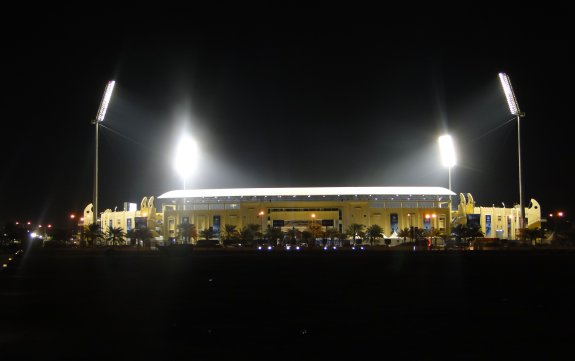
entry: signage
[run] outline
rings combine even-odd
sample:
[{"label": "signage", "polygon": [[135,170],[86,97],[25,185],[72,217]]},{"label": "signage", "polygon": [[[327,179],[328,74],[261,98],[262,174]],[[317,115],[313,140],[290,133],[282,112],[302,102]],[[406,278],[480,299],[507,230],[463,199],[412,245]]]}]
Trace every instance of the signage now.
[{"label": "signage", "polygon": [[221,219],[219,215],[214,215],[213,218],[213,230],[215,233],[219,233],[220,231],[220,221]]},{"label": "signage", "polygon": [[392,213],[391,215],[390,213],[390,222],[392,233],[398,231],[398,216],[396,213]]}]

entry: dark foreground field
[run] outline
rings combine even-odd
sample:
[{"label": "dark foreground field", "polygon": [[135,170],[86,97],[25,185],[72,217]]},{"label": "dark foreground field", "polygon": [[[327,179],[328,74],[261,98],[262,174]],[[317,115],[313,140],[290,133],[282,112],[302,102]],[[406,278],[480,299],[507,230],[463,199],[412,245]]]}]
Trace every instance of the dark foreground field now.
[{"label": "dark foreground field", "polygon": [[188,255],[166,255],[148,252],[38,251],[26,254],[19,262],[0,274],[0,356],[1,360],[21,359],[134,359],[138,360],[209,359],[392,359],[572,359],[575,324],[575,254],[570,252],[399,252],[269,254],[212,252],[206,251]]}]

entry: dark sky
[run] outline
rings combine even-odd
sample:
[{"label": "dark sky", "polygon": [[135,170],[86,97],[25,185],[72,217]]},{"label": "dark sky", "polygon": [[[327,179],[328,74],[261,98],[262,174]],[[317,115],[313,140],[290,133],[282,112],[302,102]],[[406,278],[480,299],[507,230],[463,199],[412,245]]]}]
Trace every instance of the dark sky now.
[{"label": "dark sky", "polygon": [[497,75],[501,70],[509,74],[521,108],[526,114],[521,126],[525,200],[538,199],[545,213],[558,209],[573,211],[572,178],[574,151],[568,126],[574,117],[567,109],[572,97],[573,72],[571,15],[563,9],[540,9],[524,10],[521,16],[487,11],[439,17],[389,14],[379,22],[334,22],[323,25],[293,21],[240,24],[222,23],[197,24],[197,17],[183,11],[130,16],[25,19],[17,29],[3,27],[3,108],[1,153],[4,157],[0,180],[0,221],[24,220],[64,225],[70,212],[79,213],[93,198],[94,119],[108,79],[118,81],[100,137],[100,211],[183,187],[171,164],[176,144],[184,126],[199,144],[201,161],[187,187],[410,186],[448,186],[448,170],[440,165],[437,137],[448,131],[455,139],[459,162],[452,172],[453,191],[473,194],[477,203],[484,206],[519,203],[517,172],[517,124],[511,118]]}]

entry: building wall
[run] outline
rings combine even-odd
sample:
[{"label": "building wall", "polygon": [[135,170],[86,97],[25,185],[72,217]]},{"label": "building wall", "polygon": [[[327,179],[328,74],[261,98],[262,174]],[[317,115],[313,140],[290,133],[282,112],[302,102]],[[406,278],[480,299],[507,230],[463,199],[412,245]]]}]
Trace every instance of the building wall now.
[{"label": "building wall", "polygon": [[[518,204],[511,208],[489,207],[474,207],[474,213],[480,215],[481,225],[481,229],[485,236],[495,238],[510,239],[514,240],[518,238],[517,230],[519,229],[520,208]],[[539,203],[535,200],[531,199],[529,206],[525,208],[525,215],[527,228],[532,229],[540,228],[541,224],[541,211]],[[491,227],[489,227],[488,220],[489,216],[491,219]],[[490,233],[488,228],[491,228]]]},{"label": "building wall", "polygon": [[[430,220],[430,227],[438,228],[449,233],[449,211],[445,203],[435,202],[390,202],[356,201],[344,201],[330,200],[328,201],[284,201],[262,202],[212,203],[193,203],[186,204],[186,209],[178,209],[172,204],[165,205],[162,210],[165,238],[178,236],[178,225],[186,221],[196,225],[198,232],[206,228],[214,226],[214,216],[219,216],[221,229],[227,224],[235,225],[238,230],[249,224],[257,224],[265,229],[273,227],[275,221],[283,221],[284,225],[281,229],[285,231],[293,228],[304,231],[312,221],[321,224],[324,220],[333,222],[333,226],[336,230],[345,232],[348,226],[353,223],[363,224],[366,228],[376,223],[382,227],[386,236],[392,235],[391,222],[392,214],[397,215],[398,229],[407,228],[411,226],[423,228],[426,214]],[[263,216],[258,215],[263,210]],[[316,218],[311,218],[314,213]]]},{"label": "building wall", "polygon": [[[112,211],[108,209],[101,214],[102,229],[106,231],[111,220],[114,227],[120,227],[127,231],[129,221],[133,230],[136,226],[136,217],[146,217],[147,227],[160,233],[166,239],[178,237],[178,225],[186,221],[195,225],[198,232],[210,227],[214,227],[214,217],[219,217],[220,231],[226,224],[235,225],[238,230],[249,224],[256,224],[262,226],[264,230],[274,225],[274,221],[284,221],[282,230],[286,231],[293,228],[304,231],[312,221],[321,224],[323,220],[330,220],[337,231],[344,232],[351,223],[358,223],[367,227],[376,224],[382,227],[385,236],[389,237],[393,232],[391,221],[392,217],[397,219],[397,230],[413,227],[438,229],[446,234],[450,233],[452,224],[464,223],[468,214],[479,214],[481,229],[486,237],[494,237],[506,239],[517,239],[519,207],[508,208],[494,207],[476,207],[471,195],[460,194],[458,210],[450,213],[447,203],[434,201],[392,201],[352,200],[300,201],[236,201],[224,202],[220,201],[188,200],[185,207],[179,207],[174,203],[167,203],[162,206],[162,212],[156,212],[153,197],[143,199],[139,211]],[[541,223],[541,212],[539,203],[533,199],[525,210],[528,228],[539,228]],[[91,215],[86,213],[90,205],[85,210],[85,217]],[[263,210],[263,216],[258,215]],[[488,216],[491,221],[488,225]]]}]

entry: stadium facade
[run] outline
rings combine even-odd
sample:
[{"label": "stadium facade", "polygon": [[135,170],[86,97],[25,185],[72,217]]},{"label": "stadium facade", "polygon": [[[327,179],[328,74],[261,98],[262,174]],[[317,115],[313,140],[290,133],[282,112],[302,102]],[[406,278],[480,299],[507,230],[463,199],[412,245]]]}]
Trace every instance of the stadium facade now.
[{"label": "stadium facade", "polygon": [[[397,239],[401,229],[416,227],[425,230],[436,229],[442,234],[450,234],[452,228],[458,224],[477,223],[486,237],[517,239],[519,205],[509,208],[493,207],[477,207],[471,194],[456,194],[443,187],[312,187],[308,188],[249,188],[174,190],[158,196],[161,204],[157,210],[155,197],[143,197],[139,208],[126,204],[121,211],[106,210],[100,214],[99,220],[103,230],[111,226],[127,231],[144,227],[155,231],[158,241],[180,242],[180,225],[186,223],[194,224],[198,232],[211,227],[215,233],[223,233],[224,225],[232,225],[239,229],[250,224],[258,224],[264,231],[275,226],[285,232],[292,230],[304,231],[313,223],[321,226],[323,230],[331,229],[343,234],[350,224],[360,224],[366,227],[376,224],[383,228],[383,238]],[[539,204],[533,198],[525,211],[528,228],[540,228],[541,215]],[[92,204],[84,209],[84,224],[93,223]]]}]

